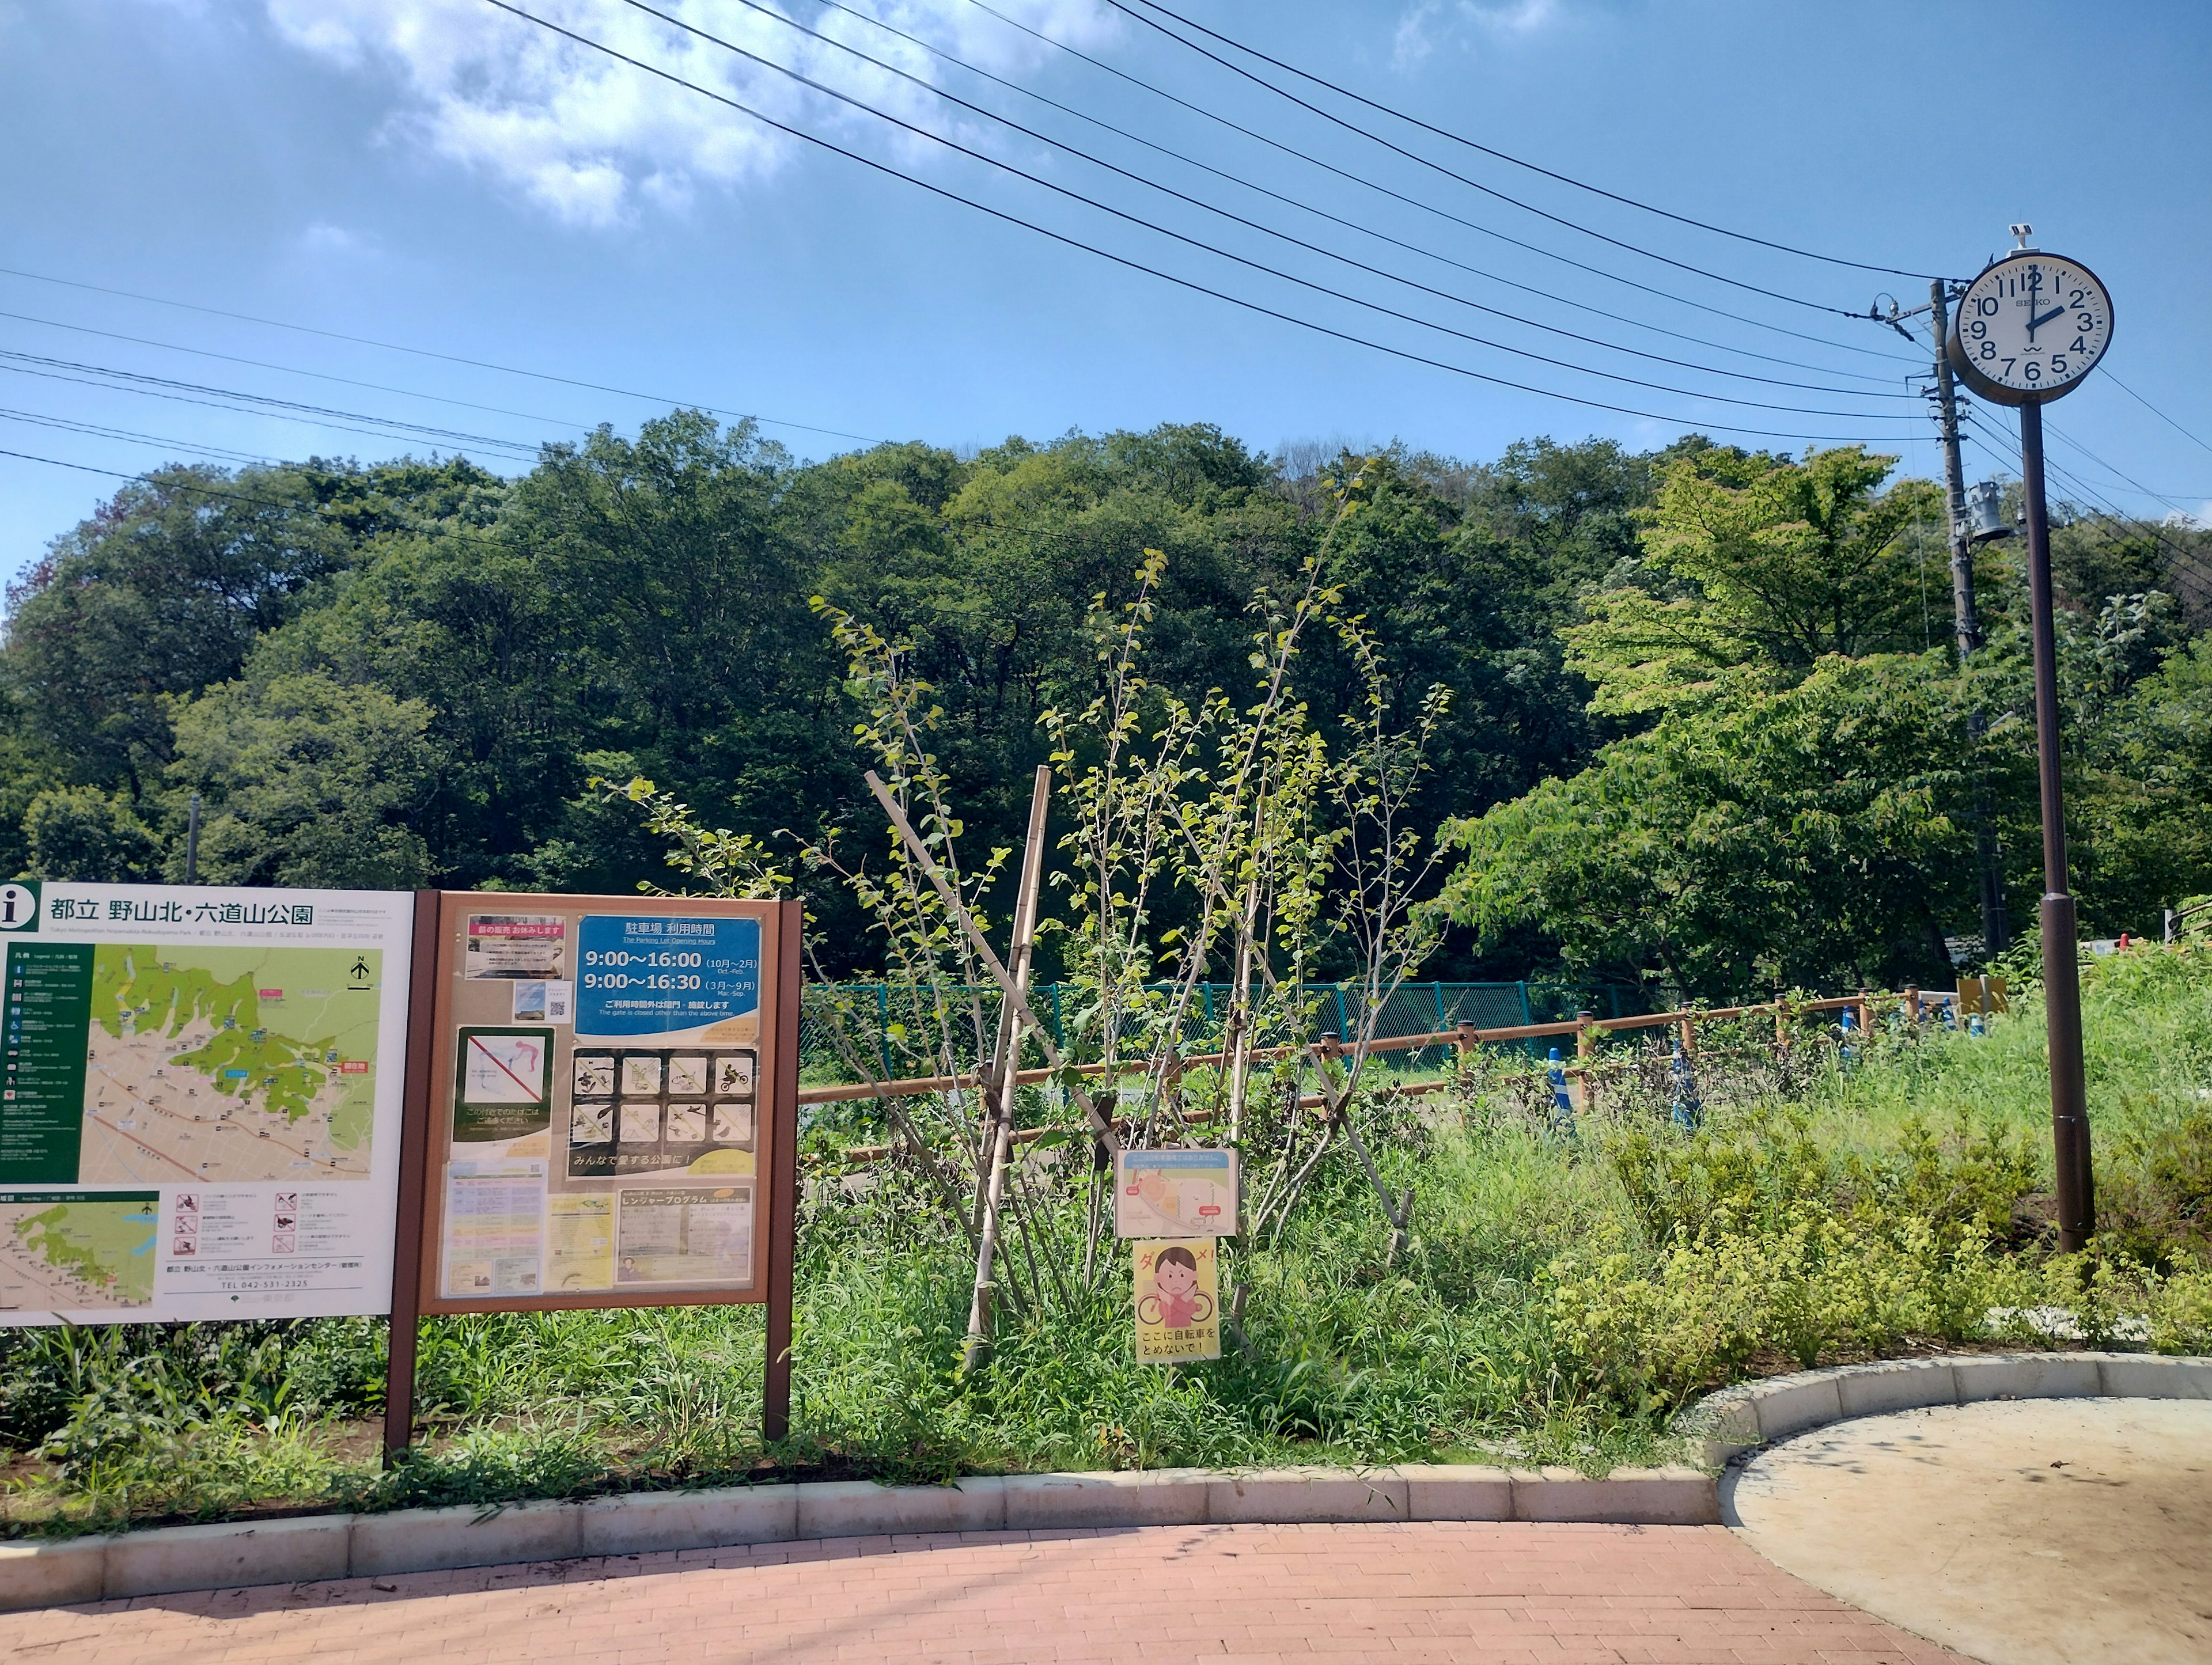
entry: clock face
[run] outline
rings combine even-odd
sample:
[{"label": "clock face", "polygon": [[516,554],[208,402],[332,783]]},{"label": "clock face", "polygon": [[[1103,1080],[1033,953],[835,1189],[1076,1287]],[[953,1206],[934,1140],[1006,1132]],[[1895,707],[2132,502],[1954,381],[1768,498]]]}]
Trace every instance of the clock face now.
[{"label": "clock face", "polygon": [[1948,349],[1954,367],[1973,391],[1996,402],[2017,404],[2054,398],[2076,385],[2100,359],[2110,343],[2113,310],[2102,283],[2077,262],[2039,252],[2021,251],[1987,268],[1961,295]]}]

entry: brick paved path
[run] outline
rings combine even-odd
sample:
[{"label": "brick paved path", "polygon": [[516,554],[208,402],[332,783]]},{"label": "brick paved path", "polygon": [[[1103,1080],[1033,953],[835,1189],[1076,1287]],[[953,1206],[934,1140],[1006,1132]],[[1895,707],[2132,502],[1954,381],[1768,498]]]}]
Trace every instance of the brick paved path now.
[{"label": "brick paved path", "polygon": [[539,1665],[574,1659],[635,1665],[837,1662],[1028,1665],[1031,1662],[1389,1661],[1405,1665],[1680,1662],[1686,1665],[1864,1665],[1874,1661],[1963,1665],[1957,1656],[1836,1601],[1773,1567],[1723,1528],[1435,1523],[1366,1526],[1235,1526],[848,1540],[589,1560],[137,1600],[0,1617],[0,1661],[138,1665],[259,1662],[340,1665],[445,1658]]}]

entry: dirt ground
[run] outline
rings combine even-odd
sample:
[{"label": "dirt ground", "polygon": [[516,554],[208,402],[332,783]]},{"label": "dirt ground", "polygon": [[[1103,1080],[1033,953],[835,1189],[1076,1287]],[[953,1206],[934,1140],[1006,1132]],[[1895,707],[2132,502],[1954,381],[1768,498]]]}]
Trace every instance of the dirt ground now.
[{"label": "dirt ground", "polygon": [[1991,1665],[2206,1665],[2212,1661],[2212,1401],[2094,1399],[1981,1403],[1850,1420],[1797,1437],[1762,1454],[1723,1482],[1723,1518],[1777,1565],[1838,1598]]}]

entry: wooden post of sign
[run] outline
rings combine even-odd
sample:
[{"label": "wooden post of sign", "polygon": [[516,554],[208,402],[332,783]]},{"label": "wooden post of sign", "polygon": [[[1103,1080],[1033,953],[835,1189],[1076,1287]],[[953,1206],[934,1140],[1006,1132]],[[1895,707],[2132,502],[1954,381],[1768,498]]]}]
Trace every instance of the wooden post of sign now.
[{"label": "wooden post of sign", "polygon": [[1694,1055],[1697,1049],[1696,1042],[1695,1018],[1686,1014],[1680,1021],[1680,1034],[1682,1050],[1686,1057]]},{"label": "wooden post of sign", "polygon": [[1917,986],[1908,986],[1904,992],[1905,1010],[1909,1026],[1917,1035],[1922,1018],[1922,1009],[1920,991]]},{"label": "wooden post of sign", "polygon": [[437,975],[441,923],[440,891],[421,889],[416,892],[404,1083],[397,1213],[388,1344],[383,1460],[387,1468],[411,1445],[419,1320],[422,1252],[428,1177]]},{"label": "wooden post of sign", "polygon": [[803,997],[803,904],[794,898],[779,903],[777,930],[777,1070],[772,1110],[775,1120],[774,1164],[769,1190],[769,1212],[763,1435],[770,1443],[786,1438],[789,1433],[797,1179],[798,1107],[801,1005]]}]

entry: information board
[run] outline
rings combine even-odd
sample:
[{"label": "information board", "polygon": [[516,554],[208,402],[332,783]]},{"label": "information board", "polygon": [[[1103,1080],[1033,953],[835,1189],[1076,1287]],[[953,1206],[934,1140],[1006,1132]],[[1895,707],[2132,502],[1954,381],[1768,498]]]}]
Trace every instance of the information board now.
[{"label": "information board", "polygon": [[1121,1149],[1115,1157],[1115,1218],[1116,1236],[1127,1238],[1168,1238],[1236,1236],[1239,1230],[1239,1183],[1237,1151],[1232,1148]]},{"label": "information board", "polygon": [[421,1310],[434,1312],[767,1301],[775,1247],[774,1181],[792,1164],[796,1103],[795,1040],[778,1024],[783,977],[795,968],[791,904],[713,899],[446,893],[437,899],[438,957],[428,1026],[432,1052],[422,1101]]},{"label": "information board", "polygon": [[4,945],[4,1085],[0,1087],[0,1326],[383,1314],[390,1307],[413,918],[412,897],[398,893],[19,881],[0,888],[0,945]]}]

